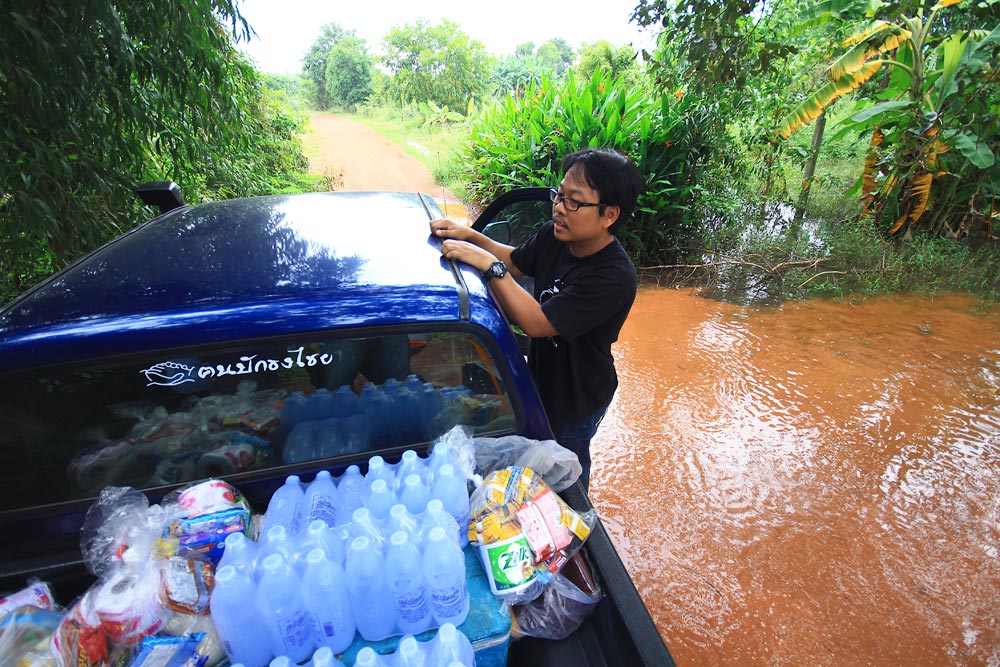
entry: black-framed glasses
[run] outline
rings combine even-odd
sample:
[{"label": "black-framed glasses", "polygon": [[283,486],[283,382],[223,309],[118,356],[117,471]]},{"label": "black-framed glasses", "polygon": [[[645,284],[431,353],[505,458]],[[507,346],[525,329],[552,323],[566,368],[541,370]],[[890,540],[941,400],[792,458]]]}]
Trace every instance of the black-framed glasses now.
[{"label": "black-framed glasses", "polygon": [[550,188],[550,200],[554,206],[562,203],[567,211],[574,212],[578,210],[582,207],[601,207],[605,204],[597,203],[582,202],[572,198],[566,197],[559,192],[556,188]]}]

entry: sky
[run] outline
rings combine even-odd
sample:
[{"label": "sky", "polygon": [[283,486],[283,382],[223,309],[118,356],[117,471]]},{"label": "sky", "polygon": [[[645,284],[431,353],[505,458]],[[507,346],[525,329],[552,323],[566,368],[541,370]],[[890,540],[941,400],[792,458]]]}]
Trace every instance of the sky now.
[{"label": "sky", "polygon": [[484,44],[493,55],[500,57],[513,53],[518,43],[533,42],[537,46],[553,38],[562,38],[574,48],[603,39],[615,44],[651,49],[653,39],[649,32],[628,21],[639,0],[603,0],[585,3],[580,0],[502,0],[488,4],[468,0],[244,0],[237,6],[258,35],[239,47],[255,60],[260,70],[267,73],[290,74],[301,72],[301,59],[319,35],[322,25],[333,22],[365,39],[372,55],[380,52],[382,39],[390,29],[424,18],[433,26],[446,18],[456,23],[471,38]]}]

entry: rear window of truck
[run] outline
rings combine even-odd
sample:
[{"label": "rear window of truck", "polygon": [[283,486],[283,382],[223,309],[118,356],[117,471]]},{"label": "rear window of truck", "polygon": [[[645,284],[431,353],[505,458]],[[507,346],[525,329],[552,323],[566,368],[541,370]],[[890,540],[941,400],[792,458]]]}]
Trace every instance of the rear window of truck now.
[{"label": "rear window of truck", "polygon": [[363,460],[371,453],[427,443],[456,425],[465,424],[479,433],[510,432],[517,421],[504,378],[487,344],[467,330],[345,337],[316,337],[153,355],[80,368],[56,369],[0,380],[0,511],[91,498],[107,485],[144,489],[180,484],[209,477],[225,477],[339,457]]}]

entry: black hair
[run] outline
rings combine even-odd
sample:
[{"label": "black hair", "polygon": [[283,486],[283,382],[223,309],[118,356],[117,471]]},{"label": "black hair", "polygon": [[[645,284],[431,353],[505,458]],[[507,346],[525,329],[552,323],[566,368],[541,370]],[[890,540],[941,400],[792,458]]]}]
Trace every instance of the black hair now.
[{"label": "black hair", "polygon": [[564,175],[572,169],[579,166],[583,180],[598,193],[602,206],[614,205],[620,209],[619,217],[609,229],[610,233],[615,234],[634,209],[642,187],[642,180],[637,167],[624,155],[611,149],[589,148],[568,154],[563,158],[562,169]]}]

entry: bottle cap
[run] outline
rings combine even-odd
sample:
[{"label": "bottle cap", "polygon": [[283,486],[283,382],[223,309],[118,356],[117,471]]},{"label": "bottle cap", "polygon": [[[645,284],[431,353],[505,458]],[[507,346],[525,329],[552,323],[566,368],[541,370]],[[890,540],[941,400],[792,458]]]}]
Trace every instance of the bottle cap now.
[{"label": "bottle cap", "polygon": [[334,663],[333,662],[334,655],[332,649],[326,646],[322,646],[313,653],[312,667],[332,667]]}]

